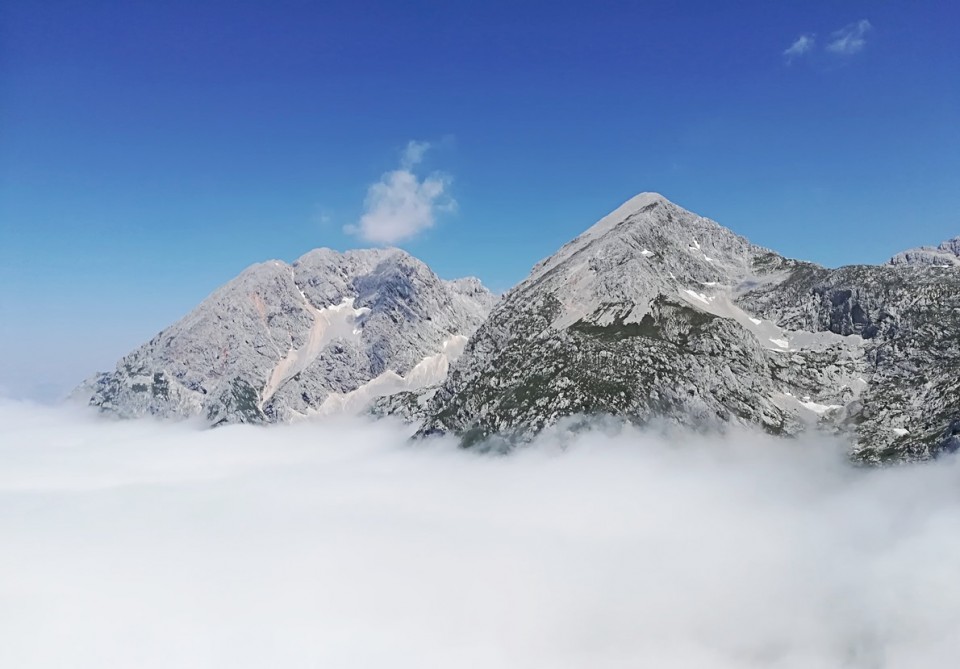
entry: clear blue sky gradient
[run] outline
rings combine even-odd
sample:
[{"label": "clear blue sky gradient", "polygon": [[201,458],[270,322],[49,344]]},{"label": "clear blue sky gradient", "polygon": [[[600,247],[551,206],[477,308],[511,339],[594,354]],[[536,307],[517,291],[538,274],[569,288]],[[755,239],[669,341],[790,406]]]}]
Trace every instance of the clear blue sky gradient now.
[{"label": "clear blue sky gradient", "polygon": [[[395,165],[408,139],[434,142],[422,168],[450,173],[459,210],[405,247],[445,277],[474,274],[499,291],[522,279],[533,264],[635,193],[652,189],[781,253],[832,265],[882,261],[898,250],[960,234],[960,10],[954,2],[545,2],[127,2],[4,0],[0,12],[0,381],[18,394],[52,397],[154,334],[248,264],[271,258],[290,260],[319,245],[342,249],[363,245],[341,229],[358,220],[367,186]],[[834,31],[862,18],[873,24],[859,53],[837,55],[824,49]],[[816,48],[789,63],[782,53],[799,35],[816,34]]]}]

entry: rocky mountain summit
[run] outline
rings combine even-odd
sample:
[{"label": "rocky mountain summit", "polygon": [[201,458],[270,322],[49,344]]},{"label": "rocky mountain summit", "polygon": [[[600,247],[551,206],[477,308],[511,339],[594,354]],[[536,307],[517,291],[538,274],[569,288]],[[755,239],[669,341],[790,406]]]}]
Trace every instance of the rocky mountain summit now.
[{"label": "rocky mountain summit", "polygon": [[923,263],[829,268],[789,259],[753,244],[714,222],[687,211],[651,192],[636,196],[532,269],[531,275],[503,297],[472,337],[440,387],[427,393],[400,393],[378,401],[376,412],[401,414],[421,422],[420,434],[454,433],[468,445],[493,438],[524,439],[567,416],[605,414],[640,423],[662,421],[701,428],[751,424],[775,434],[792,435],[812,425],[853,436],[856,456],[868,461],[929,457],[960,445],[960,345],[960,272]]},{"label": "rocky mountain summit", "polygon": [[924,246],[906,250],[894,256],[889,262],[894,265],[919,265],[949,267],[960,266],[960,237],[955,237],[941,243],[937,247]]},{"label": "rocky mountain summit", "polygon": [[252,266],[208,297],[192,312],[119,361],[116,370],[95,376],[75,391],[74,395],[108,412],[123,416],[202,417],[211,424],[286,421],[297,417],[360,408],[379,395],[437,384],[445,377],[447,368],[496,300],[475,278],[442,281],[422,262],[398,249],[348,251],[342,254],[325,248],[307,253],[291,265],[276,260]]}]

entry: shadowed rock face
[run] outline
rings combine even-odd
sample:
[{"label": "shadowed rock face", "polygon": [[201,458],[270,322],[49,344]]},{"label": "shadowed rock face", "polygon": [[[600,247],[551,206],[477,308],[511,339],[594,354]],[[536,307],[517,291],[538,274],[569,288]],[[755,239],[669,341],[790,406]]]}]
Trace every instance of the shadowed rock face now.
[{"label": "shadowed rock face", "polygon": [[[195,310],[119,361],[115,371],[98,375],[76,390],[74,395],[119,416],[202,417],[212,424],[283,421],[319,410],[330,397],[350,393],[385,374],[404,376],[426,358],[444,354],[444,344],[452,338],[469,335],[479,324],[496,299],[477,280],[442,281],[420,261],[397,249],[353,251],[341,254],[325,248],[310,252],[291,265],[276,260],[252,266],[207,298]],[[444,373],[446,361],[438,361],[437,368]]]},{"label": "shadowed rock face", "polygon": [[656,194],[638,195],[533,268],[529,277],[505,295],[472,337],[442,386],[418,397],[402,394],[379,401],[377,412],[402,414],[421,423],[420,434],[455,432],[469,445],[495,434],[521,440],[568,415],[604,413],[642,424],[654,421],[709,427],[739,424],[755,425],[775,434],[794,434],[812,425],[853,435],[857,456],[869,461],[929,457],[958,443],[953,426],[960,422],[960,346],[960,272],[927,265],[852,266],[833,270],[789,259],[754,245],[714,222],[684,210]]}]

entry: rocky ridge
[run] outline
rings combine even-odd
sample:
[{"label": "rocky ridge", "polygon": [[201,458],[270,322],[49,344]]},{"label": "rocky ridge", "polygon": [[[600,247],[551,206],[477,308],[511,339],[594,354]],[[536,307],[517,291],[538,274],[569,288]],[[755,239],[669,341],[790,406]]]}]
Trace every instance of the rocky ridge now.
[{"label": "rocky ridge", "polygon": [[751,426],[787,437],[815,427],[851,437],[856,458],[869,462],[928,458],[960,448],[960,254],[958,239],[901,253],[885,265],[830,268],[788,258],[753,244],[715,222],[685,210],[653,192],[634,197],[534,267],[528,277],[497,301],[475,278],[443,282],[420,261],[396,249],[337,252],[318,248],[290,265],[275,260],[251,267],[212,295],[187,316],[120,361],[116,370],[90,379],[76,393],[97,407],[121,416],[202,417],[211,424],[284,421],[342,411],[397,415],[417,424],[420,435],[457,434],[465,446],[515,444],[564,419],[604,415],[639,424],[663,423],[703,429]]},{"label": "rocky ridge", "polygon": [[895,265],[916,265],[950,267],[960,266],[960,237],[955,237],[941,243],[937,247],[923,246],[907,250],[897,254],[890,259],[889,263]]}]

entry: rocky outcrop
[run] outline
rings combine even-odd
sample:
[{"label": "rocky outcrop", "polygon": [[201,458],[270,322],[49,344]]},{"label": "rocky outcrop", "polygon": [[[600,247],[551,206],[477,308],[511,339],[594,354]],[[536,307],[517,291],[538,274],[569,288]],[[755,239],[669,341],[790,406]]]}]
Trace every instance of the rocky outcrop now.
[{"label": "rocky outcrop", "polygon": [[916,265],[950,267],[960,266],[960,237],[955,237],[941,243],[936,247],[926,246],[914,248],[901,252],[890,259],[889,263],[895,265]]}]

